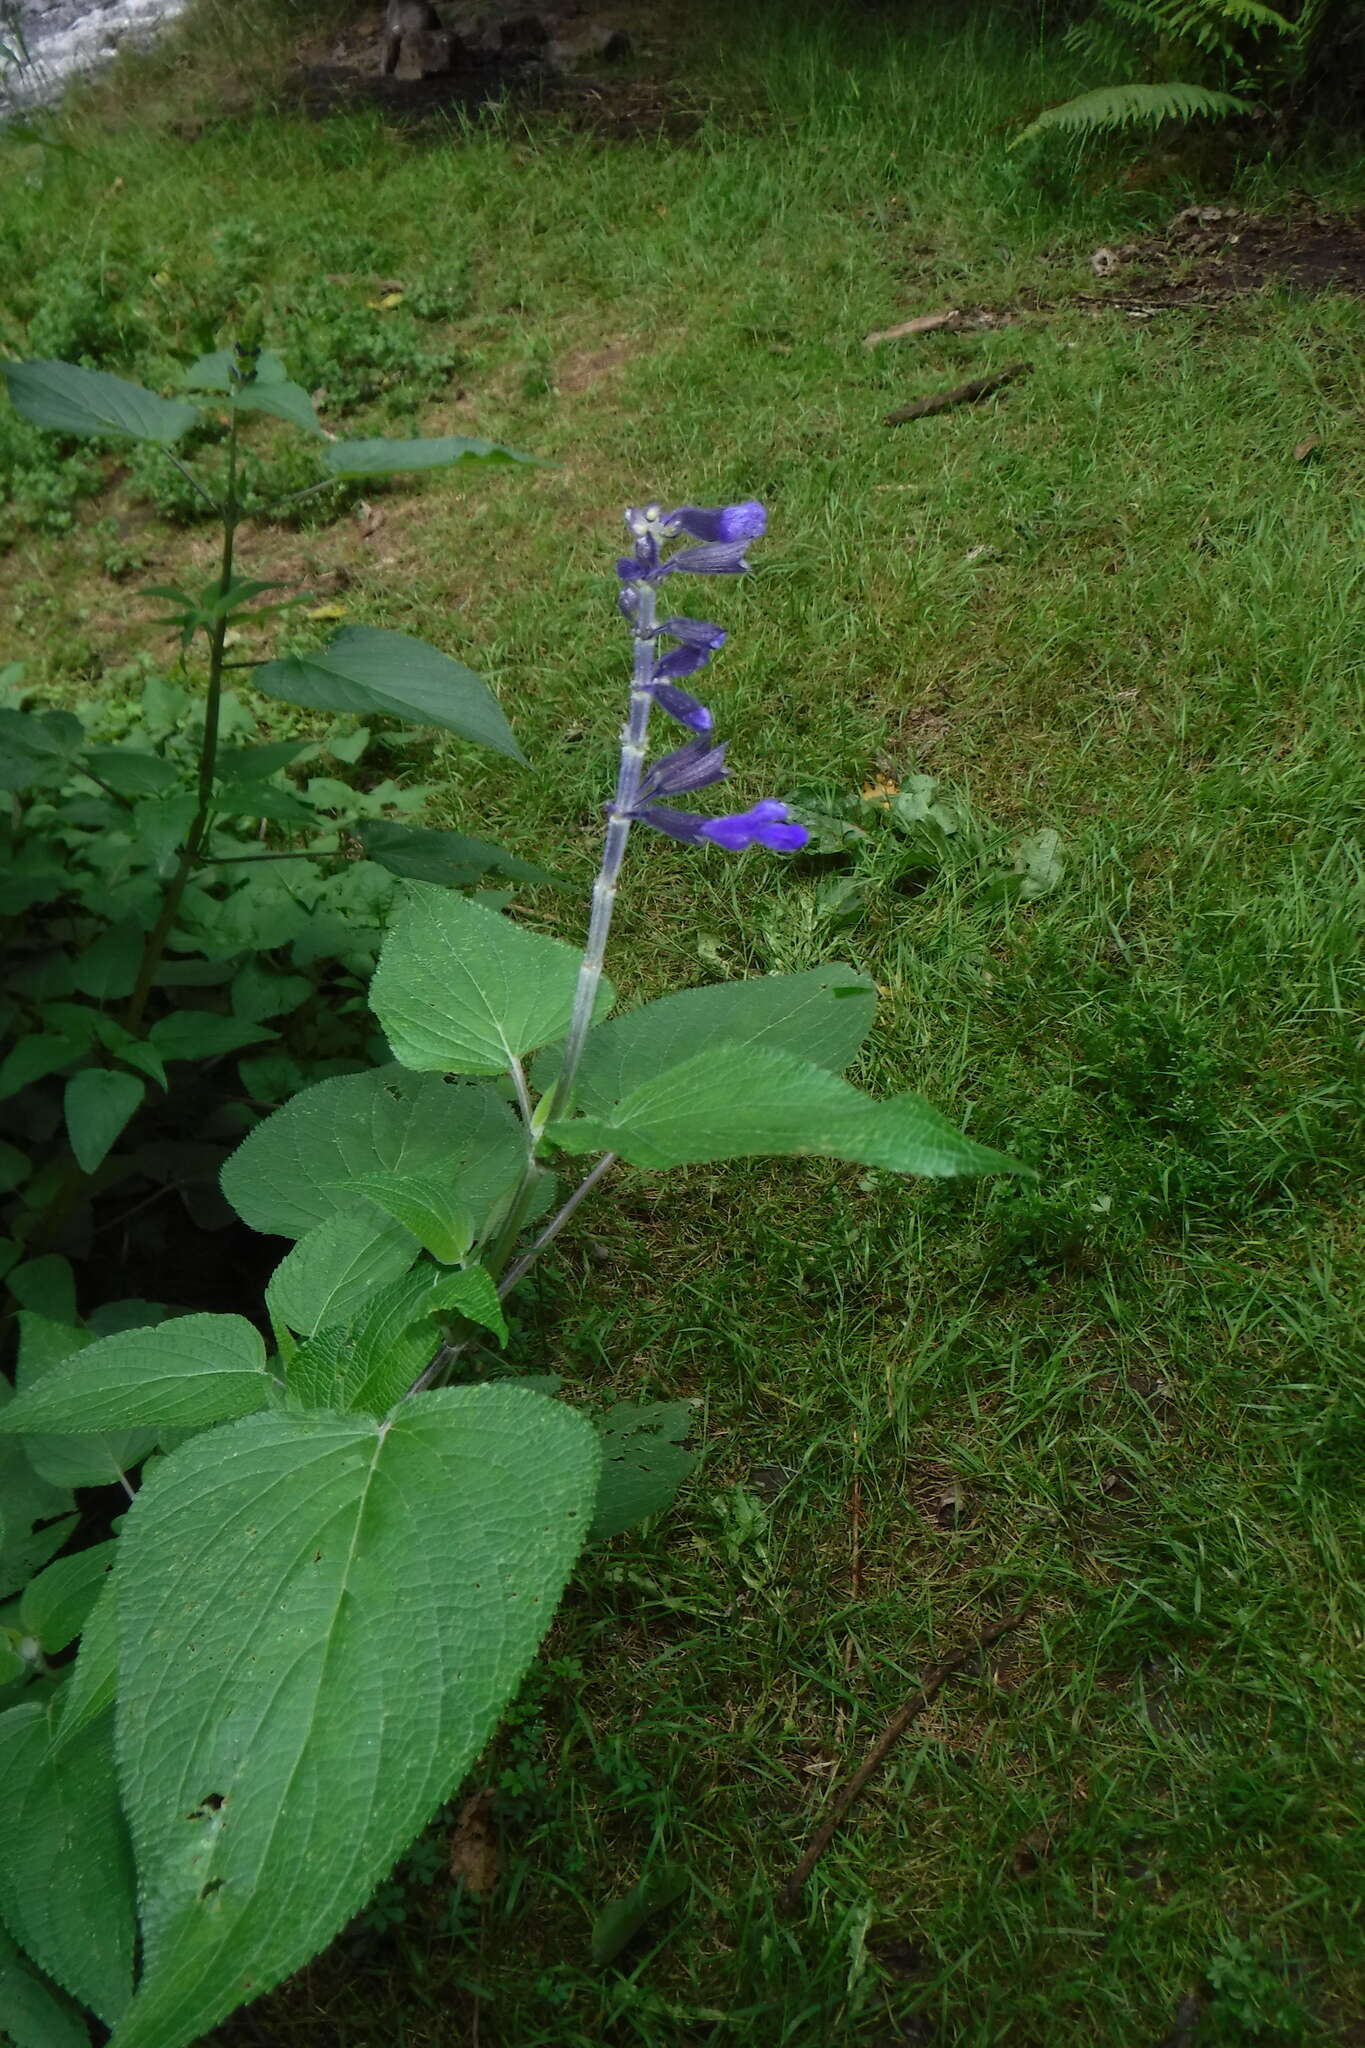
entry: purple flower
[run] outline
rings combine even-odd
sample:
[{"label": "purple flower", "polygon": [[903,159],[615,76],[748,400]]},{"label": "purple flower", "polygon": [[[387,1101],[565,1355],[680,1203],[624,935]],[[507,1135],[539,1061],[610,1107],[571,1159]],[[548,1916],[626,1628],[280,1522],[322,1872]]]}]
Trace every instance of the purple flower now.
[{"label": "purple flower", "polygon": [[687,793],[707,787],[724,779],[727,774],[725,763],[726,744],[713,745],[707,737],[699,737],[659,759],[646,772],[640,786],[640,804],[647,804],[655,799]]},{"label": "purple flower", "polygon": [[[743,556],[746,544],[766,531],[766,511],[756,500],[738,504],[713,508],[685,506],[666,512],[658,502],[627,509],[626,524],[634,545],[632,554],[618,558],[617,573],[623,583],[659,583],[677,571],[708,574],[741,574],[750,566]],[[664,561],[661,544],[681,534],[699,543]]]},{"label": "purple flower", "polygon": [[743,574],[751,567],[745,553],[747,542],[739,541],[699,545],[682,549],[671,558],[660,573]]},{"label": "purple flower", "polygon": [[670,716],[693,731],[704,733],[711,731],[713,720],[710,710],[685,691],[672,687],[675,679],[694,674],[707,664],[726,639],[725,631],[712,623],[683,617],[671,617],[658,628],[658,635],[676,638],[681,644],[660,657],[654,663],[652,686],[655,702]]},{"label": "purple flower", "polygon": [[636,822],[648,825],[683,843],[695,843],[700,839],[702,826],[706,821],[694,813],[682,811],[660,804],[655,804],[643,808],[632,814]]},{"label": "purple flower", "polygon": [[680,641],[688,647],[705,649],[709,654],[718,651],[724,644],[727,638],[726,630],[709,622],[678,616],[674,616],[664,620],[658,628],[660,634]]},{"label": "purple flower", "polygon": [[712,509],[683,505],[667,515],[667,523],[697,541],[711,543],[743,542],[760,537],[765,533],[767,520],[765,508],[758,501],[747,501]]},{"label": "purple flower", "polygon": [[657,660],[654,666],[655,681],[664,681],[681,678],[693,674],[705,666],[711,657],[707,648],[683,646],[672,650]]},{"label": "purple flower", "polygon": [[657,803],[647,804],[632,814],[638,820],[683,843],[694,844],[705,841],[735,852],[756,843],[776,852],[796,852],[807,843],[809,835],[805,828],[791,821],[787,805],[774,800],[763,800],[744,812],[710,820]]},{"label": "purple flower", "polygon": [[707,734],[713,729],[714,721],[711,710],[688,693],[668,683],[655,682],[650,693],[659,708],[681,725],[700,734]]},{"label": "purple flower", "polygon": [[738,851],[754,843],[776,851],[795,852],[807,843],[809,836],[806,828],[792,821],[788,805],[776,800],[763,800],[744,812],[706,821],[701,826],[699,836],[730,851]]}]

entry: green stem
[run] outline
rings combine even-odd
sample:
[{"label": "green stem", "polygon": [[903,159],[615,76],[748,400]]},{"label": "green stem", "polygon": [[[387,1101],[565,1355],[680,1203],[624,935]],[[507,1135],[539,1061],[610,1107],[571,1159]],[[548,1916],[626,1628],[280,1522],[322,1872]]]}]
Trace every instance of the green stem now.
[{"label": "green stem", "polygon": [[[225,650],[228,625],[226,609],[221,609],[209,634],[209,669],[197,788],[197,809],[166,890],[160,913],[145,943],[137,980],[122,1021],[126,1030],[138,1031],[154,979],[175,924],[189,879],[197,864],[210,825],[218,744]],[[229,433],[226,497],[220,509],[224,526],[218,596],[225,603],[233,573],[235,541],[241,510],[238,500],[238,413],[233,409]]]}]

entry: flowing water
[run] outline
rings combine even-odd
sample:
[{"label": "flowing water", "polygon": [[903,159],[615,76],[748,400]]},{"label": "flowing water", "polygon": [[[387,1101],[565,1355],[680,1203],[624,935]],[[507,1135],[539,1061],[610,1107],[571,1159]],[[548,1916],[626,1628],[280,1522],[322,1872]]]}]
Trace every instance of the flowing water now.
[{"label": "flowing water", "polygon": [[146,41],[179,12],[185,0],[10,0],[7,6],[0,0],[0,44],[12,41],[3,24],[16,17],[25,60],[16,74],[4,68],[0,58],[0,108],[5,97],[21,103],[35,103],[54,99],[69,76],[101,67],[129,40]]}]

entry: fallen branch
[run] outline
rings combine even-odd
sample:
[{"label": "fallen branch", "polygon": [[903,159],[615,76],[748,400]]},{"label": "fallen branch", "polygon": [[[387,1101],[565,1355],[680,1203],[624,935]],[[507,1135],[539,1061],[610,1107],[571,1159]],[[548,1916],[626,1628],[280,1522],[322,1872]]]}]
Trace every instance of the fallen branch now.
[{"label": "fallen branch", "polygon": [[917,401],[886,415],[883,423],[890,426],[937,414],[962,404],[973,403],[992,394],[1014,380],[1031,372],[1033,366],[1030,362],[1018,361],[1002,369]]},{"label": "fallen branch", "polygon": [[970,1644],[924,1674],[918,1691],[891,1719],[848,1784],[835,1795],[832,1805],[778,1896],[778,1905],[785,1908],[795,1904],[808,1877],[846,1816],[911,1722],[930,1705],[947,1681],[965,1669],[989,1647],[1030,1618],[1032,1609],[1023,1609],[990,1625]]}]

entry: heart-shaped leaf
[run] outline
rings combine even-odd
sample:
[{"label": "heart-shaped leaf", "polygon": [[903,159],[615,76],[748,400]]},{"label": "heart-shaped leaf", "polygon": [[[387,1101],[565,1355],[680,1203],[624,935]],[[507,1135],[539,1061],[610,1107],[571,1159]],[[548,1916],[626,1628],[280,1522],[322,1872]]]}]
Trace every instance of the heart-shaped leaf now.
[{"label": "heart-shaped leaf", "polygon": [[[404,1065],[417,1070],[491,1074],[507,1071],[514,1060],[565,1035],[571,1018],[582,956],[563,942],[526,930],[499,914],[432,886],[413,884],[406,895],[384,943],[371,989],[371,1005],[395,1054]],[[609,1008],[615,994],[604,980],[598,992],[599,1012]]]},{"label": "heart-shaped leaf", "polygon": [[491,1087],[472,1083],[451,1084],[436,1075],[417,1075],[391,1064],[363,1074],[334,1078],[304,1090],[255,1128],[223,1167],[222,1190],[236,1211],[254,1230],[296,1238],[353,1203],[357,1181],[374,1173],[440,1178],[478,1219],[513,1189],[525,1162],[525,1144],[515,1115]]},{"label": "heart-shaped leaf", "polygon": [[27,362],[0,361],[0,370],[16,410],[34,425],[75,435],[125,438],[167,446],[174,444],[201,416],[197,408],[182,401],[164,399],[138,385],[103,372],[53,359]]},{"label": "heart-shaped leaf", "polygon": [[441,727],[522,763],[525,758],[499,705],[480,678],[462,664],[417,638],[383,629],[350,625],[339,632],[327,646],[305,655],[289,655],[255,668],[252,680],[266,695],[307,708],[362,713],[383,713],[409,721]]},{"label": "heart-shaped leaf", "polygon": [[480,1386],[415,1396],[389,1423],[351,1415],[259,1415],[193,1440],[166,1458],[138,1493],[119,1541],[120,1669],[118,1744],[121,1788],[133,1835],[142,1905],[144,1976],[110,2048],[184,2048],[242,2001],[269,1989],[329,1942],[460,1780],[490,1735],[546,1629],[591,1517],[597,1477],[597,1442],[589,1424],[561,1405],[515,1388]]}]

